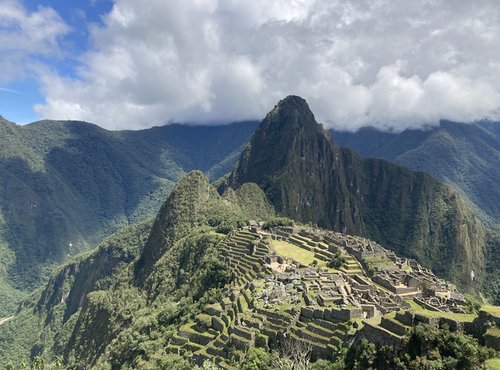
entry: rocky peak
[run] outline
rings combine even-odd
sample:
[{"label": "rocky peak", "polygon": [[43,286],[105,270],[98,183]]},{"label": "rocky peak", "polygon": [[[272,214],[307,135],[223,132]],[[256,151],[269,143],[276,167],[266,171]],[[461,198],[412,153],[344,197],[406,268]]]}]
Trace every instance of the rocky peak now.
[{"label": "rocky peak", "polygon": [[231,186],[238,186],[246,182],[253,182],[266,186],[267,178],[281,172],[290,170],[289,165],[295,164],[302,168],[295,168],[299,172],[312,165],[316,166],[318,162],[322,163],[333,160],[334,145],[329,134],[316,121],[306,101],[298,96],[289,96],[279,102],[260,124],[252,138],[242,154],[235,170],[230,177]]},{"label": "rocky peak", "polygon": [[269,113],[264,121],[269,120],[270,123],[285,125],[288,127],[295,126],[304,127],[308,125],[317,125],[314,115],[310,109],[305,99],[298,96],[290,95],[285,98],[278,103],[273,110]]}]

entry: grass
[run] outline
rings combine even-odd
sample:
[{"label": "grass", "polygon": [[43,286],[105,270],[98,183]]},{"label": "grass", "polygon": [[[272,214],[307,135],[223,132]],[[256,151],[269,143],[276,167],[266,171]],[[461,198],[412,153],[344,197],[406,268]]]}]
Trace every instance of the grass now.
[{"label": "grass", "polygon": [[493,336],[498,337],[500,337],[500,329],[496,327],[488,329],[486,333]]},{"label": "grass", "polygon": [[413,312],[423,315],[427,317],[441,317],[451,319],[460,322],[472,322],[478,315],[472,314],[460,314],[448,312],[441,312],[431,311],[424,308],[415,302],[413,301],[407,301],[410,305]]},{"label": "grass", "polygon": [[486,305],[485,305],[481,307],[481,310],[485,311],[490,314],[497,317],[500,317],[500,306]]},{"label": "grass", "polygon": [[315,260],[317,260],[319,266],[326,265],[325,262],[319,260],[314,257],[314,253],[305,249],[299,247],[285,241],[273,240],[272,241],[271,247],[280,255],[284,257],[288,257],[304,265],[309,266]]},{"label": "grass", "polygon": [[485,363],[488,370],[500,370],[500,358],[495,358],[491,359],[487,359]]}]

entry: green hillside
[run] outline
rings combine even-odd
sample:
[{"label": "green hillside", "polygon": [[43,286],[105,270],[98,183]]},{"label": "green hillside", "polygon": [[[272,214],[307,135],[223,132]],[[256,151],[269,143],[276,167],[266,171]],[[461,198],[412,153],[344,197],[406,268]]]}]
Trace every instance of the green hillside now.
[{"label": "green hillside", "polygon": [[331,131],[336,142],[342,146],[352,148],[365,157],[383,158],[412,169],[423,171],[452,186],[469,202],[482,223],[494,231],[486,233],[487,243],[485,266],[488,276],[485,280],[486,290],[491,292],[496,302],[500,302],[500,262],[498,257],[500,245],[498,233],[500,228],[500,122],[484,122],[467,124],[447,121],[442,121],[439,127],[422,130],[407,130],[399,134],[381,132],[371,128],[364,128],[355,133]]},{"label": "green hillside", "polygon": [[464,196],[470,200],[481,219],[489,226],[500,231],[500,122],[486,122],[465,124],[456,122],[442,121],[439,127],[431,128],[427,130],[407,130],[401,133],[384,133],[371,128],[365,128],[353,133],[332,131],[333,138],[340,146],[352,148],[362,156],[386,159],[409,168],[426,172],[438,179],[452,185]]},{"label": "green hillside", "polygon": [[[44,355],[51,358],[56,354],[64,357],[65,361],[78,368],[85,368],[95,363],[102,357],[104,362],[135,364],[146,349],[148,356],[164,349],[172,329],[199,311],[201,305],[213,302],[221,296],[221,289],[230,279],[229,271],[220,257],[222,251],[220,241],[228,231],[250,219],[268,219],[275,213],[257,186],[249,184],[221,198],[201,172],[193,172],[179,182],[153,222],[149,221],[129,227],[107,239],[94,251],[76,257],[57,269],[43,290],[35,291],[24,303],[14,319],[0,325],[0,366],[5,366],[8,362],[20,363],[20,359]],[[247,206],[237,204],[250,197],[255,201],[253,209],[250,213]],[[109,345],[112,349],[104,351]],[[149,359],[154,364],[154,357]]]},{"label": "green hillside", "polygon": [[[467,303],[453,285],[438,278],[417,263],[400,257],[370,240],[298,224],[288,219],[277,218],[264,193],[256,184],[248,183],[220,195],[201,172],[194,171],[179,181],[154,220],[130,226],[108,238],[97,249],[74,258],[54,271],[48,283],[25,300],[15,316],[0,320],[0,368],[31,362],[36,368],[99,369],[292,369],[325,369],[360,369],[385,358],[390,368],[411,368],[407,365],[451,363],[480,366],[495,355],[494,346],[500,320],[497,307],[489,306],[467,313]],[[397,284],[383,278],[396,274],[402,279]],[[426,284],[404,283],[409,276]],[[447,301],[436,299],[440,293],[449,296]],[[437,346],[433,354],[427,351],[431,344]],[[341,264],[332,267],[334,259]],[[312,262],[307,253],[314,255]]]},{"label": "green hillside", "polygon": [[85,250],[120,228],[153,216],[157,211],[177,180],[192,169],[199,169],[216,178],[229,171],[242,147],[256,126],[252,122],[216,127],[172,125],[139,131],[108,131],[84,122],[43,121],[21,126],[0,119],[0,266],[0,317],[12,312],[20,298],[47,278],[53,266],[70,256]]}]

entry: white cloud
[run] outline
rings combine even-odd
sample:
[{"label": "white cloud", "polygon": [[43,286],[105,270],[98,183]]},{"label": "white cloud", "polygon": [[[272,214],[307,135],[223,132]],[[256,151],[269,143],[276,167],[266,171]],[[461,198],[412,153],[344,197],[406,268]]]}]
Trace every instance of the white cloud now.
[{"label": "white cloud", "polygon": [[35,12],[29,12],[16,0],[0,0],[0,83],[9,83],[25,77],[39,64],[40,57],[57,58],[61,53],[59,42],[60,38],[68,32],[69,28],[56,12],[51,8],[39,6]]},{"label": "white cloud", "polygon": [[396,130],[437,122],[440,118],[464,121],[498,117],[500,105],[500,12],[497,0],[466,1],[432,0],[415,2],[382,0],[247,0],[143,0],[116,0],[113,9],[104,19],[104,26],[91,29],[92,48],[82,56],[78,76],[72,80],[44,70],[41,79],[46,102],[36,107],[39,117],[88,120],[110,128],[138,128],[175,121],[208,123],[260,118],[281,98],[289,94],[298,94],[307,99],[318,119],[331,127],[355,129],[368,124]]}]

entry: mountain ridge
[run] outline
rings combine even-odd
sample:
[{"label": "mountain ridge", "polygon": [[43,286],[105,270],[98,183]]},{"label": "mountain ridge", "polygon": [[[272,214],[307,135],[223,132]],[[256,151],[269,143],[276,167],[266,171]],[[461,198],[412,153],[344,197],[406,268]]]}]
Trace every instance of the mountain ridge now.
[{"label": "mountain ridge", "polygon": [[500,215],[500,186],[498,185],[500,177],[500,124],[496,122],[463,123],[447,121],[441,121],[440,126],[423,130],[406,130],[401,133],[385,133],[372,128],[365,128],[353,133],[330,130],[331,134],[338,142],[340,146],[352,148],[362,156],[380,158],[417,170],[425,171],[441,181],[449,183],[471,202],[483,222],[497,231],[500,230],[498,223]]},{"label": "mountain ridge", "polygon": [[77,121],[39,121],[22,127],[11,123],[0,125],[0,187],[3,195],[0,199],[0,248],[2,255],[0,262],[0,316],[13,311],[22,296],[47,278],[53,265],[62,261],[70,255],[86,250],[121,227],[154,216],[177,180],[184,174],[195,168],[200,168],[215,178],[228,171],[236,159],[235,154],[254,130],[251,122],[213,128],[174,125],[138,131],[107,131],[93,124]]}]

